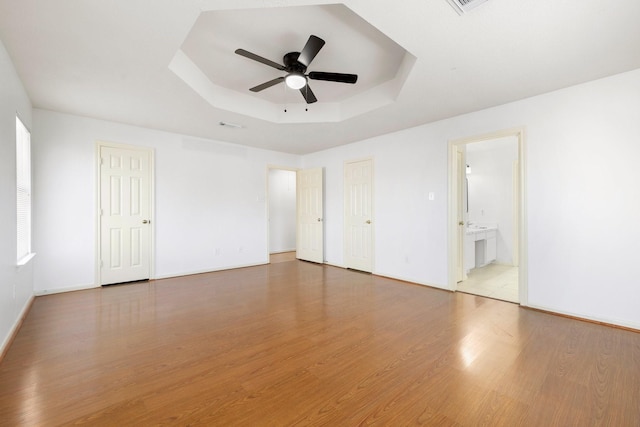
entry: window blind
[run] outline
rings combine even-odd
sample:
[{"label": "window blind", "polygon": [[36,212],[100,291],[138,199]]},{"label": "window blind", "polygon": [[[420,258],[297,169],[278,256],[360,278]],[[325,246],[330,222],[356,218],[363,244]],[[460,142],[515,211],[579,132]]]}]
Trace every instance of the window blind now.
[{"label": "window blind", "polygon": [[30,144],[30,133],[20,119],[16,116],[16,168],[17,174],[16,178],[17,186],[17,258],[18,262],[31,254],[31,167]]}]

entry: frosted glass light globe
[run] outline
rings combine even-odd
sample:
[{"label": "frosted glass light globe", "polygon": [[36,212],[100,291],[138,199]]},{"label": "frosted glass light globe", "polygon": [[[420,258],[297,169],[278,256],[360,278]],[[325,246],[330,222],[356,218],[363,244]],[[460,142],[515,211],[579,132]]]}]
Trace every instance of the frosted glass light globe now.
[{"label": "frosted glass light globe", "polygon": [[306,84],[307,80],[305,76],[299,73],[290,73],[292,74],[288,74],[285,78],[285,82],[287,86],[293,89],[299,89],[303,88]]}]

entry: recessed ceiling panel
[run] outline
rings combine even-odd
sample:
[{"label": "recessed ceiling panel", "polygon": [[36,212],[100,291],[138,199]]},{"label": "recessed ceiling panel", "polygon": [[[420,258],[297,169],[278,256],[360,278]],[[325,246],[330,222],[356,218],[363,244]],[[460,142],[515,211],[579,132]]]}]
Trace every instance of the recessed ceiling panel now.
[{"label": "recessed ceiling panel", "polygon": [[[357,74],[358,80],[356,84],[309,80],[309,85],[321,103],[338,104],[378,88],[400,76],[406,79],[406,73],[400,72],[406,65],[407,51],[343,4],[232,10],[219,10],[204,12],[198,18],[181,47],[182,54],[215,86],[231,90],[277,106],[306,103],[298,91],[290,89],[284,84],[278,84],[256,93],[248,90],[253,87],[285,75],[285,72],[236,54],[235,49],[243,49],[282,65],[284,55],[290,52],[300,52],[311,34],[321,37],[326,43],[307,69],[307,73],[316,71]],[[244,113],[253,115],[249,106]]]}]

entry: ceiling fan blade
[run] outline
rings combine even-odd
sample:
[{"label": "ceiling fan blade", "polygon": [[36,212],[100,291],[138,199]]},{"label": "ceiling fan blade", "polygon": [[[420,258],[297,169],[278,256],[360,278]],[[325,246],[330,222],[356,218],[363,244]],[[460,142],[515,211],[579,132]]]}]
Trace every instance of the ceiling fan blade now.
[{"label": "ceiling fan blade", "polygon": [[307,104],[309,104],[317,102],[317,99],[308,84],[301,88],[300,91],[305,100]]},{"label": "ceiling fan blade", "polygon": [[285,70],[284,66],[275,62],[250,52],[243,49],[238,49],[234,52],[237,54],[256,61],[280,70]]},{"label": "ceiling fan blade", "polygon": [[324,40],[314,35],[311,35],[308,40],[300,54],[298,58],[298,62],[302,63],[304,66],[308,67],[311,62],[325,44]]},{"label": "ceiling fan blade", "polygon": [[358,76],[354,74],[335,73],[327,72],[310,72],[308,75],[309,78],[315,80],[334,81],[332,82],[348,83],[352,84],[356,83]]},{"label": "ceiling fan blade", "polygon": [[259,92],[284,81],[285,77],[278,77],[278,78],[268,81],[264,83],[251,88],[250,87],[250,91],[255,92]]}]

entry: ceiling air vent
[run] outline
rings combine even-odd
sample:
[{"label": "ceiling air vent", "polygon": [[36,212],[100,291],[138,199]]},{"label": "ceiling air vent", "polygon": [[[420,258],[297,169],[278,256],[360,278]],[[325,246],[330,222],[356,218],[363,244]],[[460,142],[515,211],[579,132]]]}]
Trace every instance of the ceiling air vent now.
[{"label": "ceiling air vent", "polygon": [[488,0],[447,0],[452,6],[459,15],[463,15],[472,9],[486,2]]}]

